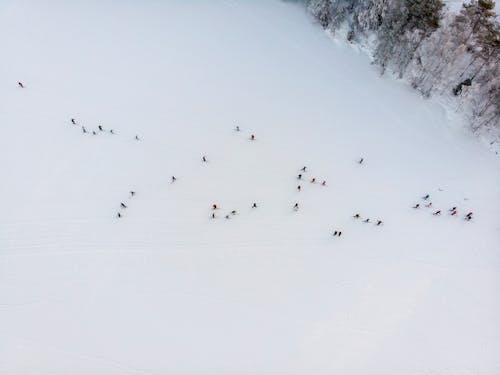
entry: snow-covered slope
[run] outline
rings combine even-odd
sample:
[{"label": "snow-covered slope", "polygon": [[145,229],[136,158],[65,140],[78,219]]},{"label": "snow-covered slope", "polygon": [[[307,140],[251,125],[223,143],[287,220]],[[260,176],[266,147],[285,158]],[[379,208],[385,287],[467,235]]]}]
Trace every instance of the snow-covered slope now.
[{"label": "snow-covered slope", "polygon": [[[500,231],[500,159],[454,127],[442,110],[403,85],[377,75],[364,55],[343,44],[335,45],[300,7],[275,1],[93,1],[78,2],[21,0],[0,4],[0,127],[0,373],[5,374],[427,374],[498,374],[500,370]],[[357,212],[364,218],[384,220],[382,227],[351,218]],[[421,196],[430,193],[434,208],[425,208]],[[304,164],[309,168],[302,183],[295,178]],[[219,205],[215,220],[210,219],[212,203]],[[451,206],[458,206],[457,218],[446,213]],[[469,210],[475,213],[471,223],[462,218]],[[332,230],[342,230],[342,237],[332,237]],[[239,214],[224,218],[233,208]],[[440,208],[443,216],[431,215]],[[298,213],[291,208],[298,201]]]}]

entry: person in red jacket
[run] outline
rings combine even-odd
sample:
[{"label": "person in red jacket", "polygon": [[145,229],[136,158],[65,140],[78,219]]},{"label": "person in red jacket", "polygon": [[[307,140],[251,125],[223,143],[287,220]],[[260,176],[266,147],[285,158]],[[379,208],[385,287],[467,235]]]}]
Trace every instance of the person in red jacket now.
[{"label": "person in red jacket", "polygon": [[326,181],[323,181],[322,184],[322,186],[326,186]]}]

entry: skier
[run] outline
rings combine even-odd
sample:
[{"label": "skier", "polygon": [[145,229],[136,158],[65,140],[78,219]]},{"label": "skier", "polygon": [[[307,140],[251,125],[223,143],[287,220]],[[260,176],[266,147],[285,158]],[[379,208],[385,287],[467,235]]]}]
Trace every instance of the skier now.
[{"label": "skier", "polygon": [[121,203],[121,207],[123,208],[127,208],[127,207],[122,201]]},{"label": "skier", "polygon": [[451,213],[451,216],[455,216],[457,214],[457,210],[453,210]]},{"label": "skier", "polygon": [[255,138],[254,134],[251,134],[250,139],[250,140],[254,141],[252,140],[255,140]]},{"label": "skier", "polygon": [[357,162],[360,164],[362,164],[364,160],[364,158],[359,158],[361,159]]},{"label": "skier", "polygon": [[301,190],[301,186],[299,185],[298,184],[297,189],[300,193]]},{"label": "skier", "polygon": [[457,207],[453,206],[455,207],[453,207],[450,209],[448,210],[451,212],[456,211]]},{"label": "skier", "polygon": [[121,218],[121,215],[118,211],[117,216],[119,218]]},{"label": "skier", "polygon": [[215,213],[212,213],[212,217],[211,215],[212,219],[215,219]]},{"label": "skier", "polygon": [[436,216],[441,215],[441,210],[438,210],[434,212],[434,213],[432,214]]},{"label": "skier", "polygon": [[301,170],[301,171],[306,172],[306,166],[304,166]]},{"label": "skier", "polygon": [[203,156],[202,159],[203,162],[207,162],[207,160],[205,156]]},{"label": "skier", "polygon": [[340,230],[338,233],[339,238],[341,236],[342,232]]},{"label": "skier", "polygon": [[101,125],[99,125],[98,128],[100,131],[103,131],[103,129]]},{"label": "skier", "polygon": [[369,223],[370,221],[370,219],[368,218],[362,221],[365,223]]},{"label": "skier", "polygon": [[378,226],[384,223],[380,220],[377,220],[376,226],[377,225]]},{"label": "skier", "polygon": [[466,218],[472,218],[473,212],[469,212],[466,216]]},{"label": "skier", "polygon": [[302,174],[299,174],[297,177],[297,179],[300,179],[298,180],[302,179]]},{"label": "skier", "polygon": [[336,236],[338,232],[339,231],[334,231],[333,236]]},{"label": "skier", "polygon": [[18,84],[20,88],[24,88],[24,87],[23,83],[19,81]]},{"label": "skier", "polygon": [[232,215],[236,215],[237,213],[237,211],[236,210],[232,210],[231,213]]},{"label": "skier", "polygon": [[432,202],[430,202],[425,206],[427,207],[431,207],[432,206]]},{"label": "skier", "polygon": [[87,133],[86,129],[84,129],[86,128],[82,126],[82,131],[83,133]]},{"label": "skier", "polygon": [[431,195],[427,194],[421,199],[426,200],[427,200],[431,197],[429,196]]},{"label": "skier", "polygon": [[240,127],[238,126],[236,126],[235,131],[239,132],[240,131]]},{"label": "skier", "polygon": [[212,207],[213,210],[216,210],[217,209],[217,205],[215,204],[213,204]]},{"label": "skier", "polygon": [[109,131],[111,134],[115,134],[113,130],[114,129],[110,129]]},{"label": "skier", "polygon": [[133,197],[136,193],[135,191],[130,191],[130,195]]},{"label": "skier", "polygon": [[326,181],[324,180],[321,185],[324,186],[326,186]]},{"label": "skier", "polygon": [[353,218],[358,219],[360,218],[360,215],[359,214],[355,214],[353,217]]},{"label": "skier", "polygon": [[177,178],[174,176],[171,177],[171,182],[174,183],[175,182]]},{"label": "skier", "polygon": [[312,178],[311,183],[315,183],[316,181],[316,179],[314,178]]},{"label": "skier", "polygon": [[92,131],[93,136],[94,135],[96,135],[98,134],[94,131]]},{"label": "skier", "polygon": [[139,141],[140,139],[137,134],[135,137],[135,140]]},{"label": "skier", "polygon": [[421,206],[419,204],[415,204],[417,205],[413,206],[414,209],[417,209]]},{"label": "skier", "polygon": [[71,121],[73,125],[76,125],[76,122],[74,118],[71,118]]},{"label": "skier", "polygon": [[296,211],[298,211],[299,207],[298,203],[295,203],[294,207],[292,208]]},{"label": "skier", "polygon": [[230,216],[228,215],[225,216],[226,219],[230,219]]},{"label": "skier", "polygon": [[257,208],[257,204],[255,203],[253,203],[252,208]]}]

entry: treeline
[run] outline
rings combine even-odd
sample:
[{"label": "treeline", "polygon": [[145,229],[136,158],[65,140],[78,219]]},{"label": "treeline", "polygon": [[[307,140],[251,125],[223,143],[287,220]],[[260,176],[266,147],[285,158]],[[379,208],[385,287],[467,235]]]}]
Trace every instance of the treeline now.
[{"label": "treeline", "polygon": [[347,28],[347,39],[353,43],[364,43],[368,40],[375,40],[372,49],[375,64],[379,66],[382,74],[387,71],[395,73],[399,77],[407,80],[426,97],[435,94],[452,99],[456,107],[460,107],[467,117],[473,131],[489,132],[492,137],[498,137],[500,133],[500,41],[499,24],[494,9],[495,5],[492,0],[472,0],[464,5],[459,13],[445,12],[442,0],[307,0],[308,8],[321,25],[332,32]]}]

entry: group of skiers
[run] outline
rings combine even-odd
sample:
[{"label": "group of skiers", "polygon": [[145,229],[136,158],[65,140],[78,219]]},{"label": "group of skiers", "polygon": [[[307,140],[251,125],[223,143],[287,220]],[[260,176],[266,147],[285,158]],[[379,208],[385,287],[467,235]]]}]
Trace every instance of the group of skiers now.
[{"label": "group of skiers", "polygon": [[[108,132],[113,135],[116,134],[113,129],[105,130],[102,125],[98,125],[97,130],[95,130],[95,129],[91,131],[86,129],[86,127],[82,125],[81,128],[83,134],[91,134],[95,136],[96,135],[100,133]],[[70,120],[72,125],[78,126],[78,122],[74,119],[76,118],[71,118]],[[139,140],[137,136],[136,135],[136,139]]]},{"label": "group of skiers", "polygon": [[[110,134],[114,135],[116,134],[114,130],[112,129],[106,130],[108,129],[104,129],[102,125],[98,125],[97,129],[92,130],[88,130],[85,126],[81,126],[82,133],[85,134],[91,134],[95,136],[99,134],[100,133],[108,132]],[[78,124],[74,117],[70,119],[72,125],[78,126]],[[135,135],[134,139],[137,141],[141,141],[141,137],[140,139],[138,135]]]},{"label": "group of skiers", "polygon": [[[251,134],[249,139],[252,141],[256,140],[255,139],[255,135],[253,134]],[[241,130],[239,126],[236,126],[234,130],[237,132],[241,132]]]},{"label": "group of skiers", "polygon": [[[123,202],[120,202],[120,211],[118,211],[117,215],[116,215],[119,220],[123,215],[122,213],[123,211],[121,210],[124,210],[128,208],[128,205]],[[130,191],[129,192],[130,198],[133,198],[136,194],[136,192],[132,190]]]},{"label": "group of skiers", "polygon": [[[297,175],[297,180],[301,181],[305,180],[303,178],[303,173],[305,173],[307,171],[307,167],[305,166],[300,169],[300,172],[302,172]],[[316,183],[316,179],[314,176],[310,181],[310,183],[314,184]],[[297,187],[297,191],[300,192],[302,189],[302,185],[299,184]],[[324,180],[321,182],[321,186],[326,186],[326,180]]]},{"label": "group of skiers", "polygon": [[[215,211],[219,209],[220,208],[217,204],[213,203],[211,207],[213,212],[212,211],[211,217],[212,219],[216,219],[217,217]],[[225,219],[229,219],[233,216],[234,216],[238,214],[237,210],[231,210],[228,214],[224,215]],[[255,202],[253,202],[251,206],[252,209],[256,209],[257,207],[257,203]]]},{"label": "group of skiers", "polygon": [[[357,213],[352,217],[355,219],[362,219],[362,220],[363,223],[371,223],[370,218],[367,218],[363,219],[361,217],[359,213]],[[383,225],[383,221],[379,219],[377,220],[373,223],[377,226]]]},{"label": "group of skiers", "polygon": [[[424,207],[430,208],[432,207],[432,203],[430,200],[430,196],[431,195],[427,194],[422,197],[422,200],[426,202]],[[456,206],[454,206],[447,210],[450,216],[457,216],[458,214],[458,210]],[[473,216],[473,212],[471,211],[464,216],[464,220],[468,221],[472,220]],[[432,214],[435,216],[439,216],[442,214],[442,210],[438,209],[440,210],[435,210]],[[418,209],[422,206],[418,203],[411,207],[414,209]]]}]

